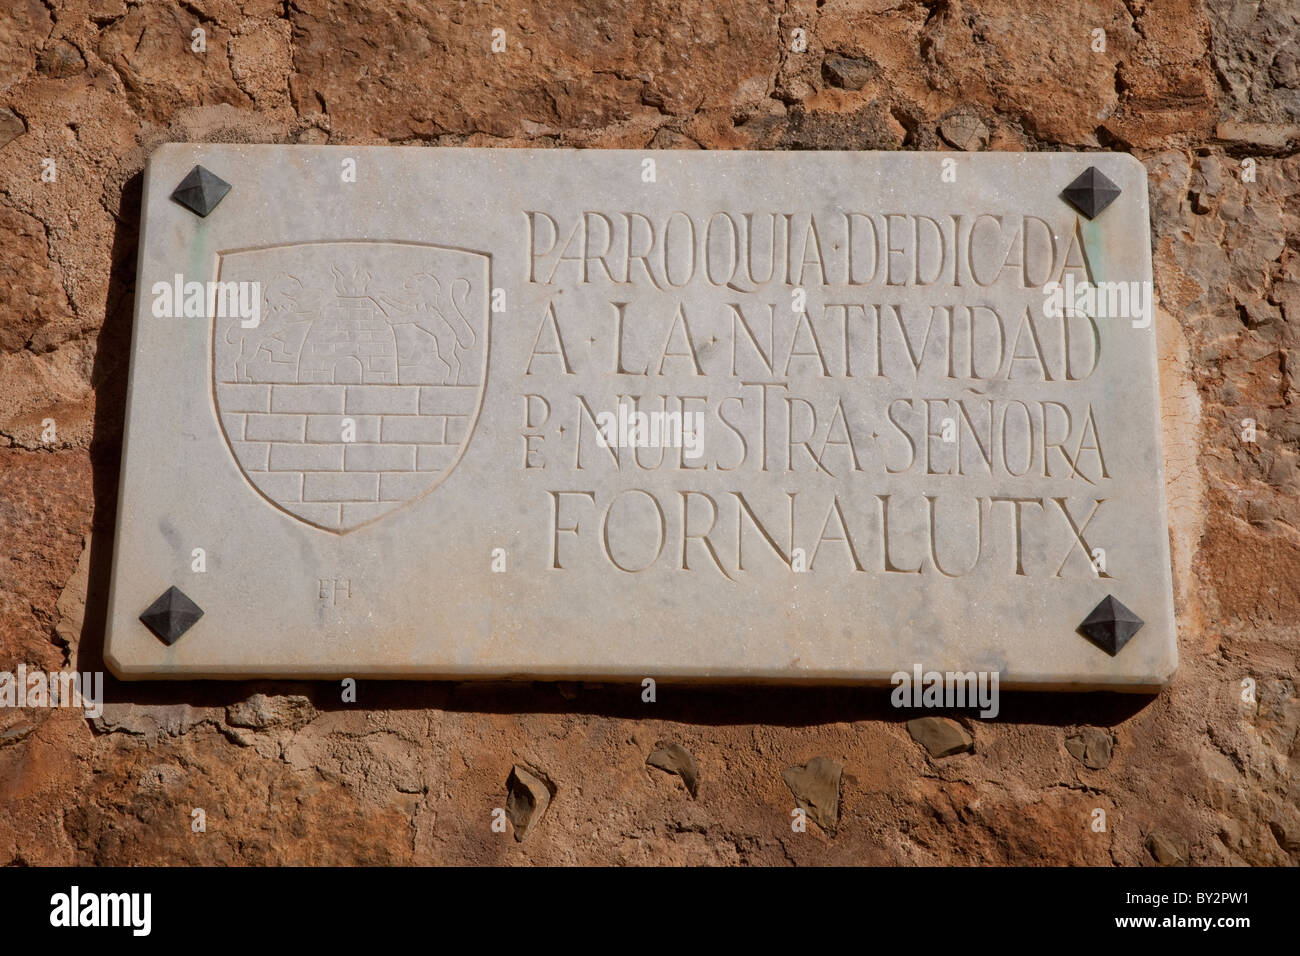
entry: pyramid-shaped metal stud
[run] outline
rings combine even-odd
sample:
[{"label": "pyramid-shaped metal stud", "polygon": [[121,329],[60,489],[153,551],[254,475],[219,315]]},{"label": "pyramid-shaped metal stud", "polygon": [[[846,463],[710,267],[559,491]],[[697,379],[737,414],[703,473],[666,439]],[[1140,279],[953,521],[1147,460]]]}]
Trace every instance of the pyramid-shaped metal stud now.
[{"label": "pyramid-shaped metal stud", "polygon": [[140,615],[140,619],[159,639],[171,646],[182,636],[202,617],[204,613],[188,596],[172,585]]},{"label": "pyramid-shaped metal stud", "polygon": [[1093,642],[1112,656],[1116,656],[1145,623],[1140,618],[1112,595],[1107,595],[1092,611],[1079,626],[1079,630]]},{"label": "pyramid-shaped metal stud", "polygon": [[1094,167],[1089,167],[1063,190],[1061,197],[1090,220],[1094,218],[1117,198],[1122,193],[1118,186]]},{"label": "pyramid-shaped metal stud", "polygon": [[201,217],[206,217],[221,201],[231,189],[231,185],[200,165],[196,165],[186,176],[172,193],[171,198]]}]

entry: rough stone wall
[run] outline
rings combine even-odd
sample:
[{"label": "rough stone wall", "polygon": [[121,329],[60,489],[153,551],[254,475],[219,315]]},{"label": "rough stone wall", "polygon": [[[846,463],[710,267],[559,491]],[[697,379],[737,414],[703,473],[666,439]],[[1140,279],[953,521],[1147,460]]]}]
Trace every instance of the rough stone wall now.
[{"label": "rough stone wall", "polygon": [[[996,723],[959,717],[974,749],[934,758],[878,690],[662,687],[652,705],[634,687],[362,683],[358,704],[342,704],[335,684],[109,684],[105,715],[91,722],[73,710],[0,710],[0,863],[1088,863],[1300,864],[1300,499],[1297,370],[1300,306],[1300,8],[1291,0],[927,0],[671,0],[514,3],[323,0],[5,0],[0,36],[0,670],[99,666],[133,297],[141,170],[153,146],[169,141],[670,148],[1129,150],[1150,170],[1166,454],[1182,665],[1172,687],[1157,697],[1006,695]],[[661,740],[693,754],[698,781],[675,749],[645,763]],[[815,823],[792,833],[793,789]],[[505,834],[491,831],[495,806],[514,820]],[[506,52],[487,52],[495,28],[506,30]],[[206,53],[190,52],[192,29],[206,30]],[[190,831],[194,807],[206,810],[207,833]],[[1257,421],[1257,442],[1242,441],[1242,419]],[[41,181],[43,158],[56,160],[57,181]],[[1089,827],[1096,807],[1109,815],[1104,834]],[[791,51],[793,30],[806,30],[807,51]],[[1254,703],[1241,700],[1245,677],[1257,686]],[[56,421],[56,440],[42,441],[43,420]],[[1092,30],[1105,30],[1105,52],[1092,49]]]}]

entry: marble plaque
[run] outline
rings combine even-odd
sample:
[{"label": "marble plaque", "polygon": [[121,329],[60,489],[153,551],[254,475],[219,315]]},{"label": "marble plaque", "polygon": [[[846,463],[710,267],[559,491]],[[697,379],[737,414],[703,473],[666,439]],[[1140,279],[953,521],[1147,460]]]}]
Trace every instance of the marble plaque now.
[{"label": "marble plaque", "polygon": [[153,154],[146,173],[126,428],[106,655],[121,678],[376,677],[888,682],[897,671],[997,672],[1003,687],[1151,689],[1167,683],[1177,664],[1160,430],[1146,174],[1131,156],[1101,153],[670,152],[204,145],[165,145]]}]

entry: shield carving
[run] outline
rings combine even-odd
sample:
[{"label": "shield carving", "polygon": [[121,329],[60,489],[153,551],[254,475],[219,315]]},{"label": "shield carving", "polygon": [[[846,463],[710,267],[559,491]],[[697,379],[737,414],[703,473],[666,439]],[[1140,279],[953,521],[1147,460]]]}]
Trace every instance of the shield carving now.
[{"label": "shield carving", "polygon": [[257,325],[231,310],[213,309],[212,389],[222,432],[243,475],[273,506],[314,527],[341,535],[376,520],[435,489],[460,461],[473,432],[481,405],[487,366],[490,258],[487,254],[420,243],[358,240],[298,243],[228,251],[218,255],[219,283],[259,283],[261,314]]}]

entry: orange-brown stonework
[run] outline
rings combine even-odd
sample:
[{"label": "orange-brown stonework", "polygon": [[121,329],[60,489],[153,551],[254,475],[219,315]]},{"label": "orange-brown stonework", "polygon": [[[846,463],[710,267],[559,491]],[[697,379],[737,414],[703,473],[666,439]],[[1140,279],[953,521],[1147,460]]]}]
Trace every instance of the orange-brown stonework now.
[{"label": "orange-brown stonework", "polygon": [[[1300,9],[1287,0],[1242,4],[1224,0],[946,0],[782,0],[490,3],[389,0],[144,0],[9,0],[0,19],[0,669],[99,669],[134,288],[141,169],[152,148],[166,141],[671,148],[1129,150],[1150,172],[1168,491],[1182,667],[1159,697],[1006,694],[996,722],[957,715],[974,748],[935,758],[915,739],[883,690],[659,687],[653,704],[634,686],[361,684],[354,704],[333,684],[122,684],[109,678],[104,715],[90,721],[74,710],[0,708],[0,864],[275,863],[811,863],[1300,864],[1300,397],[1296,392],[1300,318]],[[791,830],[796,804],[810,810],[807,833]],[[206,833],[191,829],[195,807],[206,811]]]}]

